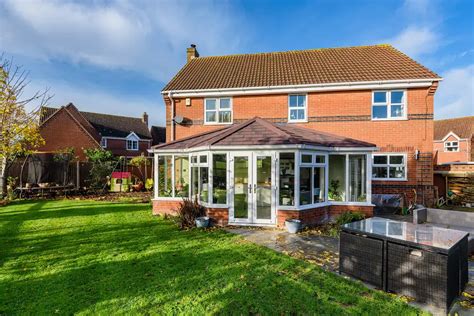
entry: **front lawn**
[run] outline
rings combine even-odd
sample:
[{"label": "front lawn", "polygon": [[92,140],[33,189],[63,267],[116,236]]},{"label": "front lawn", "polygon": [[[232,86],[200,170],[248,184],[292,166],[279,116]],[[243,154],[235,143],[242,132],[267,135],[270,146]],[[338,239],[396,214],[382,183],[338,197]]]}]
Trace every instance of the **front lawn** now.
[{"label": "front lawn", "polygon": [[220,230],[204,231],[179,231],[171,222],[152,216],[149,204],[116,204],[109,202],[71,201],[37,201],[16,203],[0,209],[0,314],[70,314],[74,313],[95,314],[135,313],[146,314],[202,314],[209,313],[232,314],[323,314],[327,315],[346,314],[366,314],[405,315],[420,312],[396,298],[377,291],[372,291],[359,284],[324,271],[312,264],[289,257],[245,241],[239,236],[228,234]]}]

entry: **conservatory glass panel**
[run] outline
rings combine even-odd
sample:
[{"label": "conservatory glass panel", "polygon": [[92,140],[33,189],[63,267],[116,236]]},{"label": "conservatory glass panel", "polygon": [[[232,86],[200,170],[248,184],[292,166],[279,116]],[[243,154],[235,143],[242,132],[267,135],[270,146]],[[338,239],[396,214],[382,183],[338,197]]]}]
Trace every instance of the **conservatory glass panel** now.
[{"label": "conservatory glass panel", "polygon": [[174,165],[175,179],[174,186],[175,184],[175,197],[188,197],[189,189],[189,159],[186,155],[182,157],[175,157],[175,161]]},{"label": "conservatory glass panel", "polygon": [[313,182],[314,186],[313,191],[313,203],[320,203],[325,201],[325,168],[323,167],[315,167],[313,172]]},{"label": "conservatory glass panel", "polygon": [[346,192],[345,191],[346,184],[345,180],[346,174],[346,159],[345,155],[329,155],[329,170],[328,176],[329,180],[328,195],[328,200],[333,201],[345,201]]},{"label": "conservatory glass panel", "polygon": [[279,158],[279,205],[284,206],[294,206],[294,196],[295,166],[295,153],[280,153]]},{"label": "conservatory glass panel", "polygon": [[349,201],[354,202],[367,202],[366,189],[366,155],[349,155]]},{"label": "conservatory glass panel", "polygon": [[158,188],[158,197],[172,197],[172,156],[158,156],[158,173],[159,177]]},{"label": "conservatory glass panel", "polygon": [[213,157],[213,199],[212,203],[217,204],[227,204],[227,165],[226,154],[214,154]]},{"label": "conservatory glass panel", "polygon": [[301,167],[300,170],[300,187],[299,185],[300,193],[300,205],[305,205],[310,204],[312,203],[312,199],[311,197],[312,193],[311,188],[311,178],[312,168],[310,167]]},{"label": "conservatory glass panel", "polygon": [[208,182],[209,176],[208,167],[200,167],[199,184],[199,200],[206,203],[210,200],[208,198],[209,196],[209,180]]}]

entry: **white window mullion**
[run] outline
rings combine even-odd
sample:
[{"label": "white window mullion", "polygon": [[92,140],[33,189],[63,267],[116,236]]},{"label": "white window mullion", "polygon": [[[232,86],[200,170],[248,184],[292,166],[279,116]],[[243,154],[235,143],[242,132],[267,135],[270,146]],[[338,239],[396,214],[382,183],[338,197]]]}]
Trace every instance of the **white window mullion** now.
[{"label": "white window mullion", "polygon": [[157,199],[158,197],[159,174],[158,176],[159,169],[158,160],[158,155],[156,154],[154,154],[154,198]]},{"label": "white window mullion", "polygon": [[349,156],[347,153],[345,156],[345,194],[344,201],[349,201],[350,192],[349,173]]}]

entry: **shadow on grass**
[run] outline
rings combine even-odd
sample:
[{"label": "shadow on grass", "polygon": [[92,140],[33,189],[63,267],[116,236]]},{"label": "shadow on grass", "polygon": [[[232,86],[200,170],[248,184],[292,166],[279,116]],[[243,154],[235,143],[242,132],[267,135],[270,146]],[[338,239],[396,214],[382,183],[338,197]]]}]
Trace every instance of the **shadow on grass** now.
[{"label": "shadow on grass", "polygon": [[[369,291],[362,286],[325,272],[316,267],[244,241],[236,236],[217,231],[180,231],[169,222],[153,217],[142,205],[92,204],[66,204],[62,207],[39,202],[30,204],[19,217],[9,216],[8,228],[0,231],[0,239],[6,250],[0,259],[4,265],[0,270],[0,314],[37,314],[110,313],[205,314],[209,313],[228,314],[350,314],[405,314],[414,311],[401,303]],[[32,219],[41,224],[34,229],[24,231],[19,229],[23,222]],[[47,217],[39,217],[43,211]]]}]

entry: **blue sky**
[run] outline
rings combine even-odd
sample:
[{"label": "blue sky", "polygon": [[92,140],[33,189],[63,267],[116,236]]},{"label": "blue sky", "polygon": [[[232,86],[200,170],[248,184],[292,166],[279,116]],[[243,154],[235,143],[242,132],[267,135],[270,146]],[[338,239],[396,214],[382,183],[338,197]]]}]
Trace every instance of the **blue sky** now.
[{"label": "blue sky", "polygon": [[12,0],[0,0],[0,49],[30,72],[30,91],[48,87],[54,96],[51,105],[60,106],[73,101],[81,110],[140,116],[143,111],[149,112],[152,124],[165,124],[164,109],[160,91],[185,62],[185,49],[192,43],[196,43],[201,56],[288,50],[390,43],[445,78],[435,98],[435,117],[440,118],[474,115],[474,1],[433,1],[421,0],[399,1],[269,1],[150,1],[111,1],[89,0],[80,1]]}]

